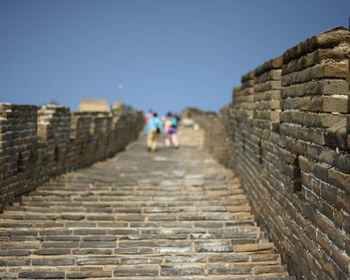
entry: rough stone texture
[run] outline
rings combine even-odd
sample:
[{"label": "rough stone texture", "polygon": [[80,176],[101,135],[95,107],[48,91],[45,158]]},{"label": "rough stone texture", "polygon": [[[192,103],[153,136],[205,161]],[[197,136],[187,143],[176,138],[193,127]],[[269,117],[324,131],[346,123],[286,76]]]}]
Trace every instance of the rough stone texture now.
[{"label": "rough stone texture", "polygon": [[[343,28],[335,28],[309,38],[285,52],[282,56],[266,62],[242,77],[242,85],[234,88],[233,102],[222,109],[219,115],[188,109],[197,123],[205,130],[204,146],[221,162],[234,171],[240,178],[258,222],[262,226],[269,232],[269,237],[274,241],[290,271],[300,279],[348,279],[350,263],[350,218],[350,127],[349,84],[350,32]],[[262,266],[254,272],[266,271]]]},{"label": "rough stone texture", "polygon": [[[148,153],[145,142],[141,139],[114,157],[89,167],[54,178],[23,197],[21,201],[6,207],[4,213],[0,215],[0,279],[116,279],[213,280],[233,279],[258,280],[293,280],[281,263],[281,257],[275,253],[274,245],[267,239],[265,234],[256,224],[246,197],[238,179],[229,171],[219,164],[207,153],[195,147],[168,148],[159,142],[157,153]],[[192,130],[185,129],[182,133],[191,135]]]},{"label": "rough stone texture", "polygon": [[124,149],[130,141],[136,140],[142,127],[142,113],[137,111],[127,115],[114,115],[110,113],[72,112],[67,108],[52,105],[42,106],[18,105],[0,103],[0,213],[5,204],[11,202],[22,194],[31,190],[45,182],[51,177],[81,167],[90,165],[97,161],[105,159]]}]

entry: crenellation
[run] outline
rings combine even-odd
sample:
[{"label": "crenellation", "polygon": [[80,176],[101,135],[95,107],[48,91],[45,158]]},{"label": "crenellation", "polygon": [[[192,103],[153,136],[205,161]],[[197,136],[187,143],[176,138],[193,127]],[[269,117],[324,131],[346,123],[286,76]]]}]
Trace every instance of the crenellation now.
[{"label": "crenellation", "polygon": [[72,112],[67,108],[54,105],[37,106],[0,103],[1,124],[0,129],[0,209],[24,193],[34,189],[52,177],[80,167],[86,166],[110,156],[123,149],[129,142],[137,139],[138,134],[142,127],[142,113],[138,111],[129,113],[129,116],[118,116],[105,112]]}]

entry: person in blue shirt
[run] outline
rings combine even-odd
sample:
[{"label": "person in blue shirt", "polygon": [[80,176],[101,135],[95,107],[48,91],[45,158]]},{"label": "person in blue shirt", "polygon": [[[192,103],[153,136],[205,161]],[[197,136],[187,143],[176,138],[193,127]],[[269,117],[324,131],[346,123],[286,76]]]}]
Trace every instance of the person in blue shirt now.
[{"label": "person in blue shirt", "polygon": [[147,147],[148,151],[156,151],[157,145],[157,135],[162,133],[163,131],[163,126],[162,122],[158,117],[157,113],[154,113],[152,118],[149,118],[146,124],[145,129],[145,133],[147,136]]}]

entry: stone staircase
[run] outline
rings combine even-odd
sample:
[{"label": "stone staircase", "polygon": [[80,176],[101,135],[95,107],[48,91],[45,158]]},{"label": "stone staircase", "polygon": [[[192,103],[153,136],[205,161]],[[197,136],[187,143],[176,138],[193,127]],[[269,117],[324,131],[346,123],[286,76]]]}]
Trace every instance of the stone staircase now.
[{"label": "stone staircase", "polygon": [[182,147],[178,150],[162,147],[155,153],[147,153],[143,142],[139,141],[115,157],[86,169],[82,169],[53,179],[5,210],[0,216],[0,279],[135,279],[188,279],[227,280],[236,279],[287,280],[296,279],[288,274],[274,250],[274,246],[255,223],[247,200],[238,180],[205,153],[196,148]]}]

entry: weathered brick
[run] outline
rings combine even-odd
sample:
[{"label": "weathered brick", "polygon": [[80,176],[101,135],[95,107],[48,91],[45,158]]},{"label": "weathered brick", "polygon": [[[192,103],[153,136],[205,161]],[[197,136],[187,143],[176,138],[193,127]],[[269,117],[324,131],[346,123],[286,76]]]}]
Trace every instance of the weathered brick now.
[{"label": "weathered brick", "polygon": [[161,267],[160,274],[163,276],[177,276],[196,275],[203,275],[204,273],[204,267],[202,267],[191,265],[161,265]]},{"label": "weathered brick", "polygon": [[282,70],[283,70],[283,74],[287,74],[295,71],[299,71],[308,67],[313,66],[317,64],[330,63],[346,61],[348,57],[348,53],[350,49],[349,45],[345,44],[340,45],[334,48],[320,49],[314,51],[314,52],[306,54],[306,55],[293,60],[288,62],[288,63],[283,65]]},{"label": "weathered brick", "polygon": [[271,266],[259,266],[254,268],[253,270],[255,275],[271,273],[280,274],[284,273],[285,269],[282,267],[278,265],[275,265]]},{"label": "weathered brick", "polygon": [[323,32],[316,35],[306,39],[295,46],[287,50],[283,55],[283,62],[286,63],[293,59],[297,58],[307,53],[312,52],[317,49],[328,48],[334,47],[338,45],[342,42],[349,42],[349,32],[343,27],[336,27]]},{"label": "weathered brick", "polygon": [[135,266],[130,268],[126,267],[120,267],[114,270],[114,276],[118,277],[119,276],[125,276],[123,277],[130,276],[158,276],[159,272],[159,267],[154,265],[149,265],[151,266]]},{"label": "weathered brick", "polygon": [[69,258],[46,258],[44,259],[33,259],[32,261],[32,265],[45,266],[62,266],[75,265],[75,259]]},{"label": "weathered brick", "polygon": [[248,267],[236,267],[235,265],[229,264],[214,264],[212,265],[208,265],[208,274],[211,275],[247,275],[252,274],[252,268]]},{"label": "weathered brick", "polygon": [[273,247],[273,243],[264,243],[262,244],[249,244],[237,245],[233,246],[233,251],[236,252],[240,252],[247,251],[245,252],[254,251],[259,251],[272,250],[274,246]]},{"label": "weathered brick", "polygon": [[49,248],[50,249],[39,249],[34,251],[33,253],[39,255],[65,255],[70,254],[71,249],[63,249],[57,248],[53,249]]},{"label": "weathered brick", "polygon": [[90,257],[86,258],[86,257],[77,258],[76,261],[77,265],[115,265],[120,264],[120,258],[118,257],[108,257],[105,256],[101,257]]},{"label": "weathered brick", "polygon": [[91,271],[70,271],[66,273],[68,279],[74,279],[91,278],[96,278],[105,277],[109,278],[112,277],[112,271],[102,271],[95,270]]},{"label": "weathered brick", "polygon": [[112,255],[113,251],[112,249],[108,249],[92,248],[83,248],[81,249],[72,249],[72,254],[79,255]]},{"label": "weathered brick", "polygon": [[75,248],[79,246],[79,242],[44,242],[42,245],[43,248]]},{"label": "weathered brick", "polygon": [[153,253],[153,249],[151,248],[117,248],[119,249],[115,249],[115,253],[118,254],[126,254],[130,255],[145,254],[151,254]]},{"label": "weathered brick", "polygon": [[0,260],[0,266],[25,266],[30,265],[30,260],[24,260],[8,259],[2,259],[4,260]]},{"label": "weathered brick", "polygon": [[199,242],[195,242],[195,244],[197,252],[232,252],[233,249],[232,248],[231,242],[225,241],[201,241]]},{"label": "weathered brick", "polygon": [[245,254],[223,254],[216,256],[212,256],[207,259],[211,262],[224,262],[231,263],[244,262],[248,262],[249,258],[249,256]]},{"label": "weathered brick", "polygon": [[11,249],[7,250],[0,250],[0,256],[27,256],[31,254],[32,253],[28,250],[14,249]]},{"label": "weathered brick", "polygon": [[128,258],[121,258],[120,264],[121,262],[122,266],[124,264],[130,265],[145,264],[156,264],[161,263],[162,259],[157,257],[140,257],[138,258],[134,257],[130,257]]},{"label": "weathered brick", "polygon": [[288,86],[292,84],[302,83],[310,81],[314,79],[328,78],[343,79],[347,79],[348,71],[348,65],[344,63],[335,63],[331,64],[319,64],[309,68],[302,70],[298,72],[295,72],[288,74],[282,76],[282,86]]},{"label": "weathered brick", "polygon": [[327,170],[327,174],[328,182],[343,190],[346,190],[349,194],[350,192],[350,174],[347,174],[340,171],[336,169],[332,168],[331,168]]},{"label": "weathered brick", "polygon": [[18,272],[20,273],[18,274],[20,278],[41,279],[63,279],[65,278],[65,274],[64,272],[56,271],[26,271],[22,272]]},{"label": "weathered brick", "polygon": [[206,256],[167,256],[165,257],[164,258],[164,262],[167,263],[202,263],[206,262]]}]

